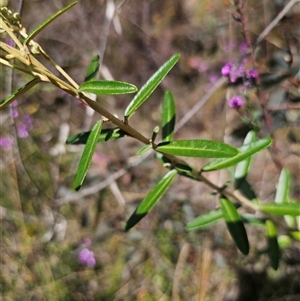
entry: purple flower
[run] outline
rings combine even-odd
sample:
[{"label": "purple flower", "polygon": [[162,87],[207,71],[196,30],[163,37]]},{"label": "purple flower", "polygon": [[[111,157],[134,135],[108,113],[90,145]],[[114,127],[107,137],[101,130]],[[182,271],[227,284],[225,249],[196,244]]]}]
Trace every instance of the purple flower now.
[{"label": "purple flower", "polygon": [[0,147],[7,149],[11,148],[13,144],[13,139],[10,137],[0,137]]},{"label": "purple flower", "polygon": [[16,100],[11,103],[12,107],[16,107],[18,105],[18,101]]},{"label": "purple flower", "polygon": [[11,113],[12,111],[12,116],[13,118],[17,118],[19,115],[19,113],[17,109],[12,109]]},{"label": "purple flower", "polygon": [[23,122],[26,126],[27,131],[31,131],[33,127],[33,121],[31,116],[29,115],[24,115],[23,118]]},{"label": "purple flower", "polygon": [[17,134],[19,138],[24,138],[28,137],[28,133],[26,124],[21,124],[17,125]]},{"label": "purple flower", "polygon": [[24,138],[28,137],[29,133],[32,129],[33,128],[33,124],[32,117],[29,115],[24,115],[22,119],[22,123],[19,123],[17,126],[17,134],[19,138]]},{"label": "purple flower", "polygon": [[78,256],[78,260],[80,264],[85,265],[89,267],[91,267],[95,266],[96,262],[96,260],[94,256],[94,252],[91,251],[87,248],[83,248],[80,252]]},{"label": "purple flower", "polygon": [[240,96],[233,96],[229,101],[229,107],[231,108],[238,109],[242,106],[244,101],[242,97]]},{"label": "purple flower", "polygon": [[256,69],[251,69],[250,71],[249,69],[248,76],[253,79],[254,79],[258,77],[258,73]]},{"label": "purple flower", "polygon": [[232,63],[228,63],[224,65],[221,70],[221,74],[224,76],[229,76],[231,72],[233,64]]}]

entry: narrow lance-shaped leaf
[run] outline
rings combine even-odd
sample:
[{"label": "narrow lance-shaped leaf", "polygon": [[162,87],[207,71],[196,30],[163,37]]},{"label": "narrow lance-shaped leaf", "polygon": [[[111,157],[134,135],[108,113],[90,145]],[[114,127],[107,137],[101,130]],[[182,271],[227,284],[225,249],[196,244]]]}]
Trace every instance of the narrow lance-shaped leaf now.
[{"label": "narrow lance-shaped leaf", "polygon": [[241,217],[238,213],[236,208],[232,203],[232,202],[227,199],[223,198],[220,198],[220,202],[222,213],[228,229],[237,247],[243,254],[247,255],[249,252],[249,244],[247,234]]},{"label": "narrow lance-shaped leaf", "polygon": [[91,163],[92,158],[97,144],[99,135],[103,122],[104,121],[100,120],[94,126],[90,134],[80,160],[75,180],[74,186],[75,190],[79,190],[81,187]]},{"label": "narrow lance-shaped leaf", "polygon": [[137,90],[136,86],[132,84],[124,82],[117,81],[99,80],[91,80],[93,81],[88,81],[81,84],[78,89],[79,91],[84,92],[92,93],[98,95],[115,95],[124,94],[135,93]]},{"label": "narrow lance-shaped leaf", "polygon": [[176,116],[176,111],[174,99],[172,94],[170,91],[166,91],[164,95],[162,109],[162,140],[165,141],[171,141],[173,137],[174,133],[175,124]]},{"label": "narrow lance-shaped leaf", "polygon": [[[234,176],[235,180],[241,179],[246,177],[248,173],[251,160],[251,156],[238,163],[236,167]],[[247,135],[244,140],[243,145],[247,145],[254,142],[256,138],[256,134],[254,131],[250,131]]]},{"label": "narrow lance-shaped leaf", "polygon": [[268,251],[267,253],[270,260],[271,265],[274,270],[277,270],[279,265],[280,257],[280,250],[277,237],[277,233],[276,228],[273,222],[269,220],[267,220],[266,223],[266,234],[268,242]]},{"label": "narrow lance-shaped leaf", "polygon": [[294,230],[296,231],[291,231],[289,232],[290,236],[294,238],[295,240],[300,241],[300,231]]},{"label": "narrow lance-shaped leaf", "polygon": [[12,94],[7,97],[0,102],[0,110],[3,109],[9,104],[13,101],[21,96],[25,93],[30,89],[40,82],[41,81],[37,78],[34,79],[27,83]]},{"label": "narrow lance-shaped leaf", "polygon": [[89,65],[87,71],[85,78],[85,82],[90,81],[96,78],[99,69],[100,63],[100,56],[98,55],[96,55],[92,60]]},{"label": "narrow lance-shaped leaf", "polygon": [[287,202],[288,198],[288,194],[290,182],[290,176],[288,170],[284,168],[281,172],[277,185],[277,187],[275,199],[275,203],[279,203],[278,204]]},{"label": "narrow lance-shaped leaf", "polygon": [[[256,195],[253,188],[247,180],[246,178],[248,173],[251,161],[252,156],[249,156],[249,157],[238,163],[235,170],[234,177],[234,188],[239,190],[242,194],[250,200],[252,200],[256,199]],[[256,133],[253,131],[249,131],[244,140],[243,145],[248,145],[251,143],[255,142],[256,137]]]},{"label": "narrow lance-shaped leaf", "polygon": [[[275,198],[275,203],[282,204],[291,202],[290,201],[288,197],[288,196],[290,185],[290,176],[289,171],[285,168],[283,168],[280,175],[277,185],[276,193]],[[295,225],[295,220],[292,216],[286,215],[284,218],[287,224],[292,229]]]},{"label": "narrow lance-shaped leaf", "polygon": [[207,164],[202,167],[202,171],[220,170],[237,164],[238,163],[242,161],[256,153],[267,147],[271,144],[272,140],[271,138],[265,138],[252,143],[248,145],[243,145],[242,147],[238,148],[239,152],[240,153],[235,156],[227,159],[218,159],[211,162]]},{"label": "narrow lance-shaped leaf", "polygon": [[189,222],[188,223],[185,228],[188,231],[196,230],[199,229],[204,228],[212,224],[222,218],[223,216],[221,209],[216,209],[203,214],[194,219]]},{"label": "narrow lance-shaped leaf", "polygon": [[135,211],[130,217],[127,222],[125,227],[125,231],[127,231],[138,223],[143,217],[147,215],[163,195],[170,186],[177,172],[176,170],[170,170],[160,181],[149,193],[143,200],[139,205]]},{"label": "narrow lance-shaped leaf", "polygon": [[147,100],[164,78],[174,66],[177,62],[179,60],[180,56],[179,54],[175,54],[156,71],[147,82],[146,82],[135,96],[127,107],[124,113],[124,116],[128,119],[132,116],[139,107]]},{"label": "narrow lance-shaped leaf", "polygon": [[159,126],[155,126],[155,127],[152,133],[151,141],[154,142],[155,142],[157,135],[160,129]]},{"label": "narrow lance-shaped leaf", "polygon": [[192,157],[209,158],[222,158],[235,156],[238,152],[238,150],[231,146],[227,144],[219,142],[207,140],[176,140],[178,141],[164,142],[157,144],[157,150],[161,152],[178,156]]},{"label": "narrow lance-shaped leaf", "polygon": [[267,204],[261,204],[259,205],[259,209],[263,212],[270,214],[273,214],[282,216],[286,215],[295,216],[300,216],[300,203],[284,203],[280,204],[276,203],[269,203]]},{"label": "narrow lance-shaped leaf", "polygon": [[152,148],[152,145],[145,145],[140,149],[139,150],[136,155],[138,157],[140,157],[141,156]]},{"label": "narrow lance-shaped leaf", "polygon": [[[123,131],[119,128],[114,128],[112,129],[102,129],[101,132],[98,137],[98,143],[102,142],[107,141],[115,140],[123,137],[126,136],[126,132]],[[78,134],[70,135],[67,140],[66,143],[68,144],[72,144],[76,145],[81,144],[86,144],[86,143],[91,132],[92,131],[86,131],[88,132],[83,132]]]},{"label": "narrow lance-shaped leaf", "polygon": [[286,235],[279,235],[277,239],[279,246],[280,249],[286,248],[290,246],[292,244],[292,240],[290,236]]},{"label": "narrow lance-shaped leaf", "polygon": [[71,8],[79,2],[77,1],[74,2],[63,8],[48,18],[33,30],[27,37],[24,41],[25,46],[26,45],[41,31],[48,25],[57,18]]}]

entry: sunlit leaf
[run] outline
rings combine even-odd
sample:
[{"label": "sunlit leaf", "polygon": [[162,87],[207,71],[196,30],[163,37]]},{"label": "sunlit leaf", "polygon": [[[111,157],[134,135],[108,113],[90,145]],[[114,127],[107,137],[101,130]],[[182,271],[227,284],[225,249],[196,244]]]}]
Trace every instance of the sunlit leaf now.
[{"label": "sunlit leaf", "polygon": [[170,91],[166,91],[164,95],[162,109],[162,140],[165,141],[171,141],[173,137],[174,133],[175,124],[176,116],[176,111],[174,99],[172,94]]},{"label": "sunlit leaf", "polygon": [[288,198],[288,194],[290,182],[290,176],[288,170],[284,168],[285,169],[282,169],[278,182],[277,187],[275,198],[275,203],[279,203],[278,204],[287,202]]},{"label": "sunlit leaf", "polygon": [[[115,140],[123,137],[127,134],[119,128],[115,128],[113,129],[102,129],[98,137],[98,143],[102,142],[107,141]],[[83,132],[78,134],[70,135],[65,143],[70,144],[75,144],[73,145],[82,144],[86,144],[86,143],[91,132],[92,131],[86,131],[88,132]]]},{"label": "sunlit leaf", "polygon": [[92,93],[98,95],[115,95],[122,94],[135,93],[137,90],[136,86],[133,85],[129,83],[117,81],[99,80],[91,80],[93,81],[88,81],[81,84],[78,89],[79,91],[84,92]]},{"label": "sunlit leaf", "polygon": [[[236,167],[234,177],[237,182],[238,180],[246,177],[248,173],[251,160],[251,156],[249,156],[249,157],[238,163]],[[249,144],[254,142],[256,138],[256,134],[254,131],[250,131],[247,135],[244,140],[243,145],[249,145]]]},{"label": "sunlit leaf", "polygon": [[136,156],[140,157],[141,156],[152,148],[152,145],[146,145],[144,146],[140,149],[139,150],[136,155]]},{"label": "sunlit leaf", "polygon": [[100,56],[98,55],[96,55],[92,60],[89,65],[87,71],[85,78],[85,82],[89,81],[94,80],[97,75],[99,69],[100,63]]},{"label": "sunlit leaf", "polygon": [[[234,188],[239,190],[242,194],[250,200],[252,200],[256,199],[256,195],[253,188],[247,180],[246,178],[248,174],[252,156],[249,156],[249,157],[238,163],[235,170],[234,177]],[[256,133],[253,131],[249,131],[244,140],[243,145],[247,145],[254,142],[256,138]]]},{"label": "sunlit leaf", "polygon": [[178,141],[164,142],[157,145],[157,150],[164,153],[180,156],[191,157],[211,158],[230,157],[234,156],[239,152],[235,148],[227,144],[219,142],[207,140],[176,140]]},{"label": "sunlit leaf", "polygon": [[[275,198],[275,203],[281,204],[284,203],[289,203],[290,201],[288,197],[289,190],[290,186],[290,176],[289,171],[285,168],[283,168],[280,175],[277,185],[276,193]],[[295,220],[292,216],[286,215],[288,216],[284,216],[284,218],[288,226],[291,228],[295,226]]]},{"label": "sunlit leaf", "polygon": [[152,134],[151,140],[153,143],[156,139],[158,133],[160,129],[159,126],[155,126],[155,127]]},{"label": "sunlit leaf", "polygon": [[135,211],[130,217],[127,222],[125,227],[125,231],[127,231],[135,225],[146,215],[147,215],[159,200],[170,186],[177,172],[176,170],[171,170],[163,177],[142,201],[139,205]]},{"label": "sunlit leaf", "polygon": [[12,94],[0,101],[0,110],[3,109],[9,104],[13,101],[20,97],[30,89],[39,83],[40,81],[40,80],[36,78],[27,83]]},{"label": "sunlit leaf", "polygon": [[174,66],[177,62],[179,60],[180,56],[179,54],[175,54],[156,71],[150,78],[142,87],[132,100],[125,110],[124,115],[128,120],[142,104],[147,100],[164,78]]},{"label": "sunlit leaf", "polygon": [[63,8],[48,18],[34,29],[27,37],[24,41],[25,46],[26,45],[41,31],[48,25],[57,18],[71,8],[79,2],[77,1],[74,2]]},{"label": "sunlit leaf", "polygon": [[270,260],[270,263],[273,269],[276,270],[278,269],[280,258],[280,251],[278,242],[277,237],[277,231],[275,226],[273,222],[269,220],[267,220],[266,223],[266,234],[268,242],[268,251],[267,253]]},{"label": "sunlit leaf", "polygon": [[267,204],[261,204],[259,205],[259,209],[263,212],[270,214],[273,214],[282,216],[286,215],[295,216],[300,216],[300,203],[284,203],[280,204],[276,203],[269,203]]},{"label": "sunlit leaf", "polygon": [[188,223],[185,228],[188,231],[196,230],[199,229],[204,228],[212,224],[224,216],[223,215],[221,209],[217,209],[208,212],[201,215],[189,222]]},{"label": "sunlit leaf", "polygon": [[286,235],[282,235],[278,236],[277,240],[280,248],[285,248],[290,246],[292,242],[292,240],[290,236]]},{"label": "sunlit leaf", "polygon": [[90,166],[91,162],[96,146],[98,142],[98,137],[100,133],[103,122],[104,121],[100,120],[94,126],[88,138],[87,142],[80,160],[75,180],[74,186],[75,190],[79,190],[80,189],[85,178],[88,170]]},{"label": "sunlit leaf", "polygon": [[271,144],[272,140],[271,138],[265,138],[252,143],[251,143],[247,145],[243,145],[242,147],[238,148],[239,152],[236,156],[226,159],[218,159],[211,162],[207,164],[202,167],[202,171],[207,171],[223,169],[231,166],[235,165],[240,162],[269,146]]},{"label": "sunlit leaf", "polygon": [[237,211],[236,207],[234,206],[230,200],[224,198],[220,198],[220,202],[222,213],[228,229],[237,247],[243,254],[247,255],[249,252],[249,244],[247,234],[241,217]]},{"label": "sunlit leaf", "polygon": [[291,236],[292,237],[298,241],[300,241],[300,231],[295,231],[297,230],[293,231],[290,231],[289,233]]}]

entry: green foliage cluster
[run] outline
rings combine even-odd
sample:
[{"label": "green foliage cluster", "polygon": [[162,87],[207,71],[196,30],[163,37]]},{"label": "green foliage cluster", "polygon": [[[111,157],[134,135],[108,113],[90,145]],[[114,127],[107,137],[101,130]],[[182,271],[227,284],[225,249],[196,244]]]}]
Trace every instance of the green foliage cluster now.
[{"label": "green foliage cluster", "polygon": [[[130,137],[144,144],[136,155],[141,156],[148,151],[154,151],[157,160],[169,170],[141,202],[126,222],[125,231],[129,230],[151,211],[171,186],[176,177],[186,177],[197,182],[202,182],[212,188],[219,197],[219,207],[202,215],[197,217],[186,225],[186,231],[192,231],[204,228],[219,220],[223,220],[238,249],[245,255],[249,254],[250,247],[245,224],[264,227],[268,246],[265,252],[269,257],[271,266],[276,270],[280,261],[280,241],[284,238],[291,240],[300,240],[298,227],[300,212],[299,203],[289,198],[290,175],[286,168],[282,170],[277,186],[274,202],[266,203],[258,199],[253,193],[253,189],[246,179],[251,169],[251,160],[255,155],[270,146],[272,142],[271,137],[259,138],[255,131],[250,131],[246,137],[243,145],[239,148],[217,141],[193,139],[189,140],[174,140],[174,131],[176,123],[176,105],[171,91],[166,91],[162,103],[162,111],[161,122],[147,138],[139,132],[139,128],[130,124],[130,119],[147,100],[180,59],[180,55],[176,54],[169,58],[148,80],[140,89],[129,83],[117,81],[97,80],[96,76],[100,65],[100,59],[98,55],[92,59],[85,76],[85,81],[79,85],[67,74],[61,68],[33,39],[47,26],[58,17],[73,7],[78,2],[73,2],[46,20],[29,34],[25,30],[18,15],[9,12],[6,7],[1,8],[0,14],[1,22],[1,30],[6,32],[16,44],[15,48],[1,41],[0,44],[2,64],[19,70],[32,76],[32,80],[8,97],[1,101],[0,108],[2,109],[36,85],[40,83],[49,83],[68,93],[96,111],[101,117],[95,124],[90,132],[79,133],[71,136],[67,139],[67,144],[85,144],[84,148],[78,167],[74,183],[74,189],[79,190],[84,183],[97,144],[125,137]],[[125,110],[123,120],[119,119],[109,112],[100,104],[92,99],[89,93],[100,95],[112,95],[125,94],[137,92]],[[205,173],[225,169],[231,169],[233,187],[224,184],[220,187],[209,181]],[[199,169],[185,162],[182,157],[203,158],[209,158],[214,159]],[[55,75],[38,60],[38,56],[42,56],[54,66],[67,81],[63,80]],[[276,229],[278,223],[285,222],[285,233],[279,237]],[[102,129],[103,122],[111,122],[115,127],[111,129]],[[160,127],[162,134],[160,142],[156,142]],[[279,222],[276,216],[282,217]]]}]

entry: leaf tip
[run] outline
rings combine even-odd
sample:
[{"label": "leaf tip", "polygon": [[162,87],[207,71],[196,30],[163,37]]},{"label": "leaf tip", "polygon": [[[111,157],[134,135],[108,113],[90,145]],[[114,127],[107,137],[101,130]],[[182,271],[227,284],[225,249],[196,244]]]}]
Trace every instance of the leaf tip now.
[{"label": "leaf tip", "polygon": [[82,186],[81,184],[79,185],[75,185],[74,187],[75,191],[79,191]]}]

